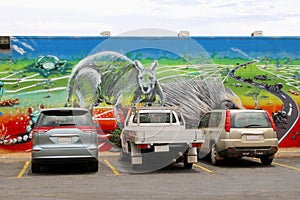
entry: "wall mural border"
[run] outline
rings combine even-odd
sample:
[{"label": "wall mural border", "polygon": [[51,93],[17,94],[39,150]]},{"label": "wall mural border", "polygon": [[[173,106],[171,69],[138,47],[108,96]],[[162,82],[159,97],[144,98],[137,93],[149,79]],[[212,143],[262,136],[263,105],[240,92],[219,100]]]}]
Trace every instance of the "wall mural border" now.
[{"label": "wall mural border", "polygon": [[[11,36],[10,41],[10,50],[0,51],[0,153],[5,153],[13,151],[31,151],[31,130],[40,110],[46,107],[83,106],[91,110],[95,119],[99,124],[99,150],[107,151],[115,147],[106,136],[122,126],[123,110],[116,109],[127,102],[142,103],[152,102],[170,104],[179,104],[170,96],[176,96],[182,102],[188,102],[192,97],[189,93],[196,90],[200,94],[210,93],[210,103],[203,97],[193,100],[200,108],[193,113],[199,117],[206,110],[228,105],[223,103],[230,103],[237,107],[263,109],[267,110],[273,115],[277,125],[277,134],[281,147],[300,147],[300,123],[299,119],[300,89],[300,37],[195,37],[187,38],[169,37],[67,37]],[[188,125],[194,128],[198,119],[191,114]],[[274,116],[284,110],[287,117],[286,121]],[[75,83],[79,76],[81,81]],[[92,63],[97,66],[91,67]],[[77,96],[73,95],[76,90]]]}]

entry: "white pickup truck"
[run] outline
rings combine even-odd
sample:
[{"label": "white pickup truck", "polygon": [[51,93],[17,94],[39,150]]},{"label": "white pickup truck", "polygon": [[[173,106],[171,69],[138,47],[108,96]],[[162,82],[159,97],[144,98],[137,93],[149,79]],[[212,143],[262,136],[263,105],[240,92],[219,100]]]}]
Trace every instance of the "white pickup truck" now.
[{"label": "white pickup truck", "polygon": [[153,166],[162,168],[175,162],[183,162],[185,168],[190,169],[197,160],[197,148],[200,148],[204,140],[204,133],[198,129],[186,129],[184,119],[179,108],[160,106],[162,107],[138,107],[133,109],[128,114],[125,121],[124,127],[121,134],[121,142],[122,148],[121,155],[121,159],[130,161],[133,169],[140,166]]}]

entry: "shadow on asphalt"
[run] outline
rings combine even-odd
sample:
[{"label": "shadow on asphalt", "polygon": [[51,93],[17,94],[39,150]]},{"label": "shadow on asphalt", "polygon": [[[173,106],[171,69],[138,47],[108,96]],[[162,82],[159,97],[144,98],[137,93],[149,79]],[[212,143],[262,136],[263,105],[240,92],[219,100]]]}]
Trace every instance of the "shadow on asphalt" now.
[{"label": "shadow on asphalt", "polygon": [[246,158],[236,158],[226,159],[219,162],[221,163],[216,166],[212,165],[213,164],[209,161],[210,160],[206,158],[198,161],[198,162],[207,164],[215,167],[228,168],[261,168],[272,167],[276,167],[273,165],[263,165],[260,161],[260,159]]},{"label": "shadow on asphalt", "polygon": [[95,174],[95,172],[90,172],[87,164],[51,164],[47,165],[41,166],[41,172],[37,173],[32,173],[31,171],[31,167],[29,170],[29,175],[35,176],[36,175],[52,175],[50,176],[57,175],[74,175],[91,174]]},{"label": "shadow on asphalt", "polygon": [[197,170],[193,169],[185,169],[182,163],[174,163],[163,165],[155,165],[157,166],[151,165],[148,164],[148,165],[133,169],[128,161],[123,161],[119,160],[117,161],[120,165],[121,166],[120,171],[127,173],[134,174],[170,174],[174,173],[178,174],[183,173],[199,173]]}]

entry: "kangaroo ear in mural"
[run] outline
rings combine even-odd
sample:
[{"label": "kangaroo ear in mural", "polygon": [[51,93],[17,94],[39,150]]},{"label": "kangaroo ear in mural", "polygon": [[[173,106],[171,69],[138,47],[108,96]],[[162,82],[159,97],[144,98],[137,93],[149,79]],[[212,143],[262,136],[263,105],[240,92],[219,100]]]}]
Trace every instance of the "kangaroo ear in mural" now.
[{"label": "kangaroo ear in mural", "polygon": [[142,64],[139,60],[135,60],[134,62],[135,66],[136,69],[140,71],[142,71],[144,68]]},{"label": "kangaroo ear in mural", "polygon": [[150,70],[153,71],[154,71],[154,70],[157,66],[158,61],[156,60],[154,60],[150,67]]}]

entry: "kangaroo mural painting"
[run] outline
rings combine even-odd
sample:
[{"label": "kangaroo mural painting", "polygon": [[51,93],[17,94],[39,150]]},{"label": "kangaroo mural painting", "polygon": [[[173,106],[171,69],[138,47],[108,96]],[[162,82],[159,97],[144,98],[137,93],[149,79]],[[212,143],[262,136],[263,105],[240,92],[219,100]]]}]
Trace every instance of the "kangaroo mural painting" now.
[{"label": "kangaroo mural painting", "polygon": [[77,65],[74,68],[68,83],[67,103],[71,106],[76,106],[85,107],[90,109],[94,106],[103,103],[111,105],[115,105],[122,94],[127,90],[133,90],[134,92],[132,103],[137,104],[141,102],[155,102],[156,98],[162,104],[163,93],[159,84],[156,79],[154,70],[157,65],[157,61],[154,61],[149,68],[145,68],[139,60],[132,61],[127,57],[116,52],[100,52],[83,60]]},{"label": "kangaroo mural painting", "polygon": [[[0,52],[0,149],[24,151],[30,149],[31,129],[35,116],[41,109],[40,105],[47,107],[76,106],[90,108],[97,118],[101,118],[101,127],[106,122],[115,123],[111,127],[116,128],[116,123],[120,117],[116,114],[128,106],[136,104],[147,104],[151,103],[169,105],[181,105],[188,120],[188,126],[194,127],[200,115],[210,109],[231,107],[267,109],[271,114],[280,111],[285,111],[287,115],[287,124],[283,127],[278,125],[277,134],[282,147],[300,146],[299,95],[299,77],[297,73],[300,63],[300,39],[296,37],[259,38],[237,37],[197,37],[191,38],[197,43],[203,46],[210,58],[204,57],[188,48],[184,49],[181,38],[173,38],[165,45],[166,38],[150,38],[146,37],[135,40],[131,38],[122,38],[115,43],[123,41],[124,45],[119,48],[104,48],[99,51],[89,55],[93,49],[104,42],[108,38],[94,37],[31,37],[11,37],[12,48],[10,52]],[[172,54],[153,47],[152,43],[163,44],[159,47],[174,45],[174,49],[180,47],[179,51]],[[146,48],[126,50],[122,47],[141,41]],[[207,58],[213,61],[206,63]]]}]

